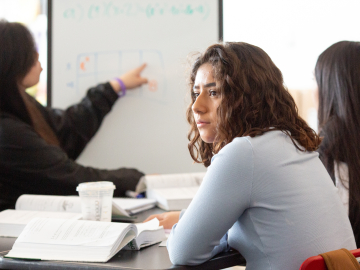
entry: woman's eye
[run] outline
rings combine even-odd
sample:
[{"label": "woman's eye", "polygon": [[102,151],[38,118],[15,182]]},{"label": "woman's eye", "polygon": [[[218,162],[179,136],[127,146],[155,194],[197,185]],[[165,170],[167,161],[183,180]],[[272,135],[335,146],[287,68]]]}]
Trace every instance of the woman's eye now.
[{"label": "woman's eye", "polygon": [[212,90],[210,92],[210,96],[216,96],[217,94],[217,92]]},{"label": "woman's eye", "polygon": [[194,98],[197,98],[199,95],[199,93],[197,93],[193,92],[192,94]]}]

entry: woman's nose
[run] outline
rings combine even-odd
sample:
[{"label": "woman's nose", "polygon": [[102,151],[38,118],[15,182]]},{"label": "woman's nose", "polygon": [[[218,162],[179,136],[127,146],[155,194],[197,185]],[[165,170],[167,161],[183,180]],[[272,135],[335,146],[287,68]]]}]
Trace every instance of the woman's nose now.
[{"label": "woman's nose", "polygon": [[198,113],[198,114],[207,112],[206,111],[206,102],[204,94],[203,93],[205,92],[201,92],[195,100],[192,106],[193,113]]}]

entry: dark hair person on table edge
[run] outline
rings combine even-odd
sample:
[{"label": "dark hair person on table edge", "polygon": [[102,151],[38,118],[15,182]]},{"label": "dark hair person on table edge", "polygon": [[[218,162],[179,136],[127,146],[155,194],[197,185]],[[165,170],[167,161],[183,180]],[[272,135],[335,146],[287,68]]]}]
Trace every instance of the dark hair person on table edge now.
[{"label": "dark hair person on table edge", "polygon": [[321,141],[319,137],[298,114],[294,100],[284,86],[281,72],[263,50],[255,46],[243,42],[212,45],[194,62],[190,76],[190,90],[192,94],[192,101],[186,114],[191,127],[189,135],[189,150],[193,160],[206,166],[207,172],[197,193],[188,208],[180,212],[170,212],[149,217],[158,217],[163,225],[169,229],[175,223],[167,242],[167,246],[171,261],[175,264],[195,265],[202,263],[222,251],[228,251],[230,247],[239,251],[246,258],[246,270],[263,269],[299,269],[302,262],[308,257],[340,248],[355,249],[355,241],[351,226],[340,200],[326,170],[318,157],[317,149]]},{"label": "dark hair person on table edge", "polygon": [[318,119],[319,133],[323,140],[319,148],[320,158],[324,164],[338,189],[339,194],[347,212],[353,229],[358,248],[360,245],[360,136],[360,42],[342,41],[332,45],[323,52],[318,58],[315,69],[315,75],[318,88],[318,97],[319,101],[318,114]]},{"label": "dark hair person on table edge", "polygon": [[[117,79],[91,88],[81,102],[63,110],[46,108],[39,104],[36,100],[26,93],[25,89],[38,83],[40,74],[42,70],[32,35],[26,27],[18,23],[11,23],[1,19],[0,24],[0,176],[0,210],[14,208],[16,199],[23,194],[76,195],[76,185],[82,182],[101,181],[112,181],[116,185],[115,196],[124,196],[126,190],[134,190],[143,173],[135,169],[122,168],[113,170],[103,170],[82,166],[74,161],[97,131],[103,119],[119,97],[118,94],[124,90]],[[146,66],[143,65],[119,77],[126,89],[132,89],[146,83],[147,79],[140,76],[141,72]]]}]

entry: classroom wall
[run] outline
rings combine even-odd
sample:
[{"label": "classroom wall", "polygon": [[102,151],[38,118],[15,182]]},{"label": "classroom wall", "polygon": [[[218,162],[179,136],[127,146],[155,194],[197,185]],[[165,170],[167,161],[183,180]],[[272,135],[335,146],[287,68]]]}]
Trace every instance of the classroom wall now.
[{"label": "classroom wall", "polygon": [[293,95],[303,118],[316,130],[317,122],[316,108],[312,94],[316,89],[316,84],[313,73],[317,58],[321,52],[334,43],[343,40],[360,40],[360,33],[358,29],[358,12],[360,8],[360,1],[356,0],[274,0],[270,1],[266,0],[224,0],[224,41],[244,41],[260,47],[266,51],[283,73],[285,84]]}]

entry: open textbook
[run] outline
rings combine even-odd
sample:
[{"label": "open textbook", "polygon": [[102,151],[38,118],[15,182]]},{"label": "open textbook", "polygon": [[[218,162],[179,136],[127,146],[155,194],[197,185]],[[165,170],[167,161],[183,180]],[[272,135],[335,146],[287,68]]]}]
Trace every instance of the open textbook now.
[{"label": "open textbook", "polygon": [[188,206],[198,190],[201,183],[205,174],[205,172],[201,173],[174,174],[154,175],[147,175],[145,178],[146,189],[146,193],[148,198],[156,200],[159,207],[165,210],[181,210],[188,207]]},{"label": "open textbook", "polygon": [[[92,262],[106,262],[130,242],[140,247],[147,245],[160,242],[166,238],[161,226],[159,230],[159,221],[155,219],[143,224],[143,228],[138,229],[136,224],[122,223],[102,222],[83,220],[56,219],[52,218],[35,218],[27,224],[23,231],[15,242],[12,249],[6,256],[12,258],[71,261]],[[155,232],[154,236],[150,232]],[[134,249],[130,247],[127,249]]]},{"label": "open textbook", "polygon": [[125,250],[139,250],[144,247],[159,243],[166,239],[166,235],[163,226],[159,226],[159,220],[155,218],[145,223],[139,223],[135,224],[137,228],[138,232],[138,236],[135,238],[124,247]]},{"label": "open textbook", "polygon": [[[18,210],[44,211],[55,212],[60,212],[81,213],[81,200],[79,196],[63,196],[41,195],[32,195],[24,194],[19,197],[16,202],[15,209]],[[156,201],[152,199],[142,199],[120,198],[113,198],[112,205],[112,216],[117,217],[127,217],[154,207],[156,203]]]},{"label": "open textbook", "polygon": [[78,213],[58,212],[37,211],[33,211],[15,210],[10,209],[0,212],[0,236],[4,237],[18,237],[27,224],[34,218],[52,218],[69,219],[73,219],[77,220],[81,219],[82,215]]}]

